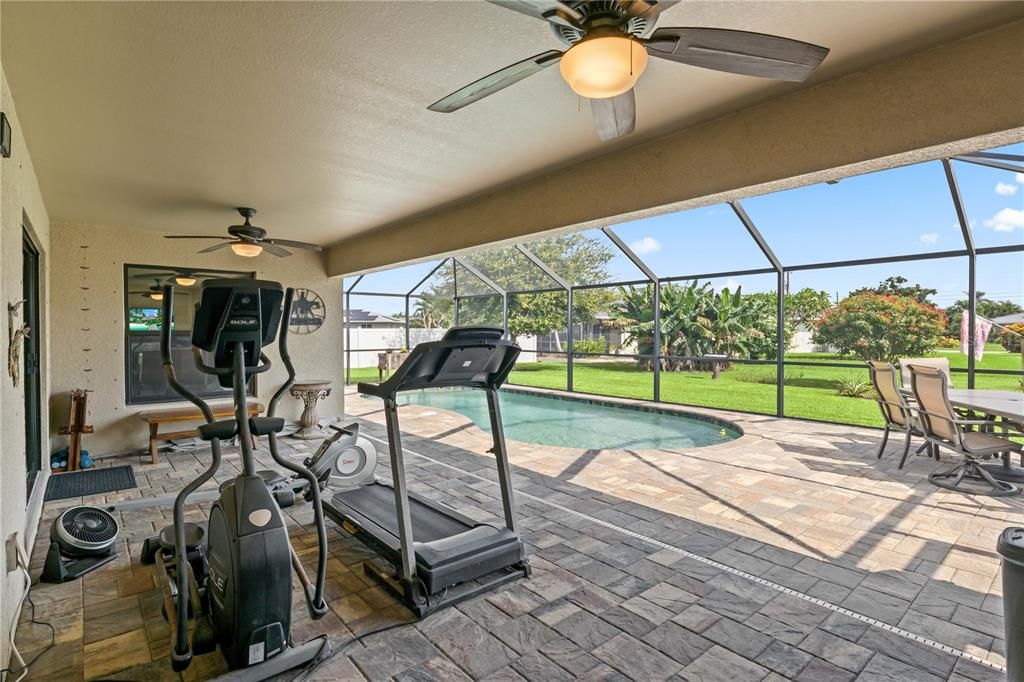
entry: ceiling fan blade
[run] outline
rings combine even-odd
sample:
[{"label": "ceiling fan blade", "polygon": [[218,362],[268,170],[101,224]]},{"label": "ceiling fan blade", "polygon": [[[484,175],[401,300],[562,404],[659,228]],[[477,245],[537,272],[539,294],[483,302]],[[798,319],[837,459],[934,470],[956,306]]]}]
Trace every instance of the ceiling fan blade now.
[{"label": "ceiling fan blade", "polygon": [[293,254],[289,251],[276,245],[268,240],[264,240],[259,243],[267,253],[269,253],[278,257],[287,257]]},{"label": "ceiling fan blade", "polygon": [[200,254],[213,252],[227,247],[235,243],[239,243],[236,241],[227,241],[208,247],[197,252]]},{"label": "ceiling fan blade", "polygon": [[501,69],[457,90],[429,106],[428,110],[444,113],[450,113],[510,86],[558,62],[563,54],[558,50],[549,50]]},{"label": "ceiling fan blade", "polygon": [[827,48],[779,36],[719,28],[661,28],[654,31],[649,39],[644,41],[650,55],[694,66],[751,76],[798,82],[807,79],[830,52]]},{"label": "ceiling fan blade", "polygon": [[626,11],[628,17],[632,18],[637,17],[643,17],[651,19],[657,16],[667,9],[679,3],[682,0],[633,0]]},{"label": "ceiling fan blade", "polygon": [[598,135],[602,141],[608,141],[631,133],[635,130],[636,107],[634,90],[630,90],[615,97],[590,100],[593,118]]},{"label": "ceiling fan blade", "polygon": [[322,247],[318,245],[299,241],[280,239],[264,239],[263,243],[293,248],[320,252],[322,251]]},{"label": "ceiling fan blade", "polygon": [[542,20],[569,26],[577,26],[584,18],[582,14],[567,4],[556,0],[488,0],[492,4]]},{"label": "ceiling fan blade", "polygon": [[218,239],[225,240],[230,239],[230,237],[221,235],[222,236],[204,235],[165,235],[164,238],[171,239]]}]

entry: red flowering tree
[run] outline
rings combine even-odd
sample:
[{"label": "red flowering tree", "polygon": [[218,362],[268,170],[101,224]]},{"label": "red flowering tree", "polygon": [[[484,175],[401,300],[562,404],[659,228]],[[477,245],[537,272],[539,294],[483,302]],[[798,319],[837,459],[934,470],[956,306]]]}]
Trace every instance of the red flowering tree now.
[{"label": "red flowering tree", "polygon": [[832,346],[842,355],[851,355],[864,360],[885,360],[893,362],[902,357],[917,357],[925,355],[937,346],[944,332],[946,317],[942,311],[909,296],[876,294],[868,292],[850,296],[819,318],[815,325],[815,343]]}]

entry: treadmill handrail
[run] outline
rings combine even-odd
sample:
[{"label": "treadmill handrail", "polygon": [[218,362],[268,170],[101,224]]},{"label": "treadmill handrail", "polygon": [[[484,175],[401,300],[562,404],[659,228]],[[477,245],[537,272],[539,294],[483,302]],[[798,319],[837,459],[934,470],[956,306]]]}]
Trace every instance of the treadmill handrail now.
[{"label": "treadmill handrail", "polygon": [[[406,359],[387,380],[379,383],[369,382],[359,382],[356,387],[359,393],[383,398],[394,395],[400,391],[445,387],[498,388],[504,383],[515,364],[521,349],[514,341],[501,338],[503,329],[489,327],[465,327],[450,329],[441,340],[417,344]],[[439,376],[452,352],[475,348],[505,349],[497,366],[486,373],[481,380],[469,380],[463,377],[444,378]],[[424,374],[417,373],[422,363],[433,361],[433,367]]]}]

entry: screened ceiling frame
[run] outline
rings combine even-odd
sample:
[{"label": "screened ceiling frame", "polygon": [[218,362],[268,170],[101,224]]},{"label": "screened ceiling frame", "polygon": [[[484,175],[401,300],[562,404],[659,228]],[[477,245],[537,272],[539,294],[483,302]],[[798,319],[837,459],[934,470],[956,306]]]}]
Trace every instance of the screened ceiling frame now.
[{"label": "screened ceiling frame", "polygon": [[[1024,155],[988,152],[975,152],[940,159],[965,248],[938,252],[811,263],[784,264],[778,257],[738,199],[727,203],[770,267],[682,275],[660,276],[608,226],[599,228],[617,250],[641,272],[645,278],[601,283],[575,284],[560,275],[547,263],[522,243],[515,243],[514,248],[553,281],[556,286],[506,290],[462,257],[450,256],[442,260],[407,293],[356,291],[364,276],[360,275],[345,292],[346,319],[346,378],[350,383],[351,373],[350,353],[356,351],[383,351],[389,349],[352,349],[348,331],[351,294],[404,298],[406,349],[410,341],[410,299],[424,296],[415,292],[446,263],[453,267],[454,325],[459,323],[459,300],[500,296],[502,300],[502,325],[508,334],[509,296],[561,292],[566,293],[566,351],[551,353],[565,355],[567,367],[566,390],[573,391],[574,326],[573,313],[573,294],[577,291],[592,289],[637,286],[652,286],[654,320],[653,399],[660,403],[660,365],[665,355],[661,349],[660,301],[661,285],[674,282],[770,274],[776,274],[777,319],[776,380],[776,416],[785,416],[785,383],[777,379],[784,376],[785,367],[810,364],[803,361],[785,361],[785,303],[786,283],[789,273],[802,271],[963,257],[968,259],[968,318],[971,329],[976,325],[976,261],[978,256],[1008,253],[1024,253],[1024,244],[977,248],[957,180],[954,162],[973,164],[1013,173],[1024,173]],[[459,293],[457,266],[461,266],[492,291],[485,293]],[[968,342],[968,366],[966,370],[952,370],[968,373],[968,388],[974,388],[977,371],[974,353],[974,339],[972,334]],[[1008,370],[980,370],[984,373],[1018,374]],[[809,363],[826,366],[857,366],[838,363]],[[698,361],[702,358],[678,358]],[[604,356],[609,354],[586,354]]]}]

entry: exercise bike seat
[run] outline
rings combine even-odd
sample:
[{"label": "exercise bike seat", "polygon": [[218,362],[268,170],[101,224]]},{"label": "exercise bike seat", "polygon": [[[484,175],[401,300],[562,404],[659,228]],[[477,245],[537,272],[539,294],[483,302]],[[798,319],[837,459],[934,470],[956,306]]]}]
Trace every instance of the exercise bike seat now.
[{"label": "exercise bike seat", "polygon": [[[185,527],[186,551],[190,553],[199,548],[205,541],[206,530],[199,524],[188,522]],[[173,524],[163,528],[159,534],[159,545],[162,550],[174,551],[175,545],[175,532]]]}]

